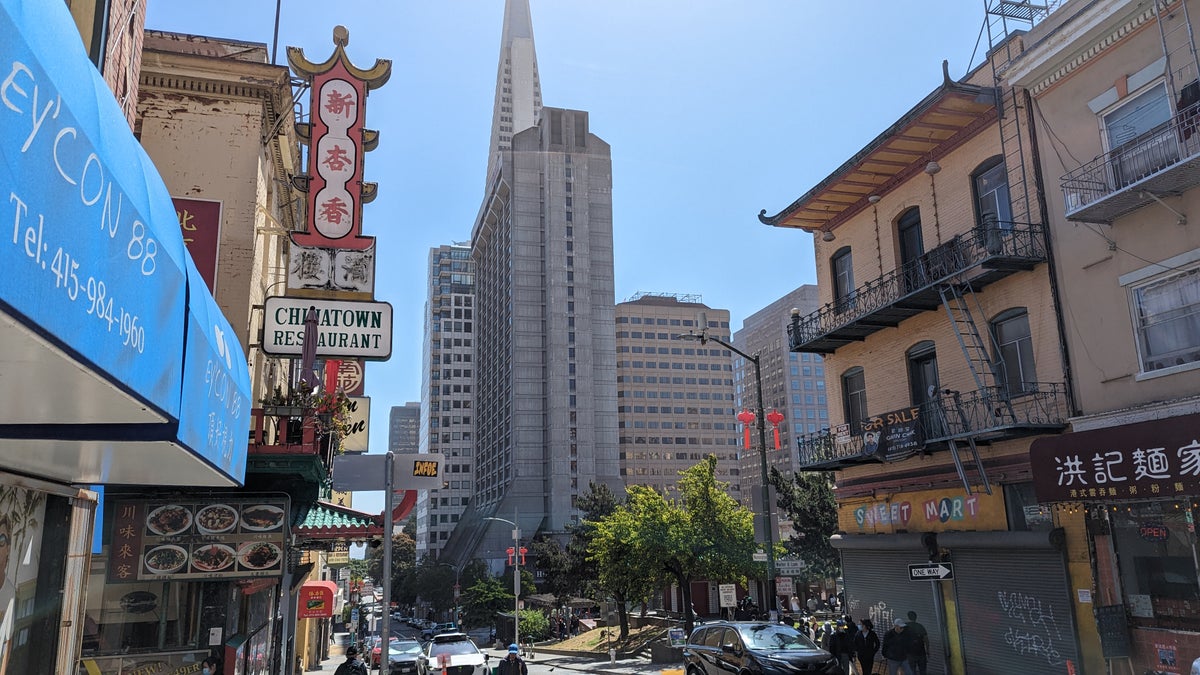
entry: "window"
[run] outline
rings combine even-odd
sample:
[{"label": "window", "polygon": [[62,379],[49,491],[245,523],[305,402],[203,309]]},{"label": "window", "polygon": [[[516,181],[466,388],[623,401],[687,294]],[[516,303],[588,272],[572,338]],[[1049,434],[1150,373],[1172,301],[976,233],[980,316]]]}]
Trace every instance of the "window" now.
[{"label": "window", "polygon": [[1007,178],[1007,171],[1002,156],[996,156],[982,163],[972,174],[972,184],[976,202],[976,216],[978,224],[985,231],[985,236],[996,229],[1012,230],[1012,213]]},{"label": "window", "polygon": [[[1195,519],[1195,509],[1187,502],[1154,501],[1134,503],[1112,512],[1110,519],[1112,546],[1126,606],[1135,608],[1132,620],[1135,625],[1160,626],[1159,622],[1177,629],[1193,631],[1200,627],[1200,620],[1194,612],[1177,609],[1194,605],[1200,598],[1196,564],[1197,546],[1196,536],[1189,526]],[[1109,558],[1112,554],[1098,547],[1097,557]]]},{"label": "window", "polygon": [[834,254],[831,260],[831,268],[834,290],[834,298],[836,302],[841,303],[845,302],[848,306],[852,306],[854,286],[851,251],[850,247],[844,247]]},{"label": "window", "polygon": [[1200,267],[1194,267],[1185,271],[1154,279],[1130,290],[1133,309],[1139,359],[1143,373],[1162,371],[1200,362]]},{"label": "window", "polygon": [[1164,83],[1160,82],[1142,93],[1130,98],[1102,116],[1106,144],[1112,156],[1113,179],[1116,188],[1121,188],[1177,160],[1179,151],[1176,136],[1158,129],[1171,119],[1171,106]]},{"label": "window", "polygon": [[856,367],[848,370],[842,375],[842,384],[843,406],[845,419],[855,434],[861,431],[862,422],[867,416],[867,407],[865,383],[865,373],[861,367]]},{"label": "window", "polygon": [[1031,335],[1027,312],[1023,307],[1003,312],[993,320],[991,326],[998,351],[996,358],[1001,368],[1001,385],[1007,388],[1007,395],[1017,395],[1021,393],[1036,390],[1036,376]]},{"label": "window", "polygon": [[910,402],[915,406],[919,406],[929,401],[936,400],[936,393],[939,387],[936,351],[935,344],[931,341],[922,341],[910,348],[907,353],[910,388]]}]

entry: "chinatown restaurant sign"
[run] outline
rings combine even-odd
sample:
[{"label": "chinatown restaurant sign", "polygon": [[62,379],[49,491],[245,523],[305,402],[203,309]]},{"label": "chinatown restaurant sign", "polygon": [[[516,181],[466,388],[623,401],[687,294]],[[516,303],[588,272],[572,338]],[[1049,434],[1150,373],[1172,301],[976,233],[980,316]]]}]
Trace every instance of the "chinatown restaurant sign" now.
[{"label": "chinatown restaurant sign", "polygon": [[250,381],[244,351],[186,251],[173,203],[153,164],[134,137],[124,115],[86,53],[66,3],[37,0],[0,0],[0,231],[0,380],[11,384],[0,389],[0,467],[63,482],[233,486],[243,481],[249,422]]},{"label": "chinatown restaurant sign", "polygon": [[1040,438],[1032,443],[1030,454],[1036,496],[1039,502],[1139,500],[1150,500],[1200,496],[1200,413],[1120,426]]},{"label": "chinatown restaurant sign", "polygon": [[317,341],[315,352],[316,358],[359,358],[369,360],[386,360],[390,357],[392,344],[392,306],[386,302],[346,301],[286,297],[277,297],[266,299],[262,346],[263,351],[271,355],[298,357],[302,355],[305,330],[305,318],[310,307],[315,308],[317,313]]}]

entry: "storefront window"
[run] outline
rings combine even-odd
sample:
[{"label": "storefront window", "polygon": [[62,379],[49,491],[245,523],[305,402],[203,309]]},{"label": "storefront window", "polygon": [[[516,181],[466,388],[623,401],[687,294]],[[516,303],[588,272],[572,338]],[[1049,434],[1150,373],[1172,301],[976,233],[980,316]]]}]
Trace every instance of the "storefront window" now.
[{"label": "storefront window", "polygon": [[1139,625],[1195,630],[1200,629],[1200,615],[1196,612],[1200,594],[1196,561],[1197,551],[1193,509],[1189,502],[1151,502],[1110,508],[1113,542],[1118,561],[1121,589],[1130,614]]},{"label": "storefront window", "polygon": [[200,584],[168,581],[121,584],[105,583],[103,563],[107,556],[100,556],[94,565],[88,586],[83,655],[122,653],[157,652],[197,646],[198,603],[196,598]]},{"label": "storefront window", "polygon": [[35,608],[39,566],[43,552],[42,537],[45,520],[46,494],[10,485],[0,485],[0,672],[14,672],[27,668],[37,655],[32,653],[38,617]]}]

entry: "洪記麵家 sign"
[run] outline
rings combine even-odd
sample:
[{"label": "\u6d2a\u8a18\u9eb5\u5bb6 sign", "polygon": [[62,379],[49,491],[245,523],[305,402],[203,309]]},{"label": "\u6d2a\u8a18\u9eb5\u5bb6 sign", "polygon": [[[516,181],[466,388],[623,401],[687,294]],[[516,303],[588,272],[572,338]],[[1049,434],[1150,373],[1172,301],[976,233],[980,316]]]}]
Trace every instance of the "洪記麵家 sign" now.
[{"label": "\u6d2a\u8a18\u9eb5\u5bb6 sign", "polygon": [[1149,500],[1199,496],[1200,492],[1200,413],[1183,416],[1040,438],[1033,442],[1030,449],[1030,460],[1036,496],[1039,502],[1092,501],[1141,499]]}]

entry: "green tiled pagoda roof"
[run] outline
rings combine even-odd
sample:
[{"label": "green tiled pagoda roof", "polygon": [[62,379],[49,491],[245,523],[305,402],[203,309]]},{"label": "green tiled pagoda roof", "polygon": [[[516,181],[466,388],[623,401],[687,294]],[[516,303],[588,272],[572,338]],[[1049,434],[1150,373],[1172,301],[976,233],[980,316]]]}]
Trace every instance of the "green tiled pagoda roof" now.
[{"label": "green tiled pagoda roof", "polygon": [[294,532],[299,535],[311,537],[315,535],[360,536],[382,535],[382,527],[381,516],[364,513],[345,507],[319,501],[299,507],[293,525]]}]

